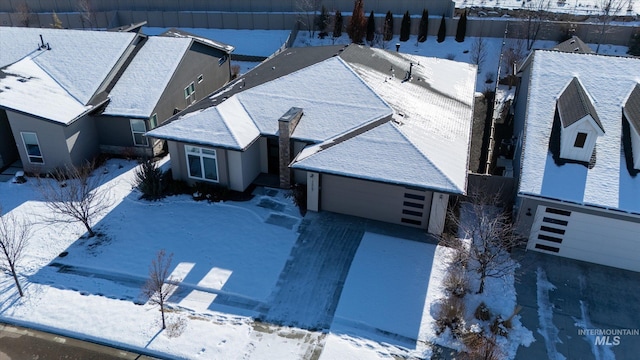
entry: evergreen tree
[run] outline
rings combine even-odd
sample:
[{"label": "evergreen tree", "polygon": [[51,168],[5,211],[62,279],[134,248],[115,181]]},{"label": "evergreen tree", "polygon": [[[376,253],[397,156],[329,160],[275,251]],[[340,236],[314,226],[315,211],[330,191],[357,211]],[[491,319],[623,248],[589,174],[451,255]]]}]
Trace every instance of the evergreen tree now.
[{"label": "evergreen tree", "polygon": [[353,43],[359,44],[363,43],[363,39],[366,33],[366,19],[364,15],[363,8],[363,0],[356,0],[354,4],[354,8],[349,23],[347,27],[347,33],[349,37]]},{"label": "evergreen tree", "polygon": [[340,11],[336,10],[335,16],[333,33],[332,34],[334,38],[341,37],[342,33],[343,23],[343,18]]},{"label": "evergreen tree", "polygon": [[423,10],[422,15],[419,26],[418,39],[419,42],[425,42],[427,38],[428,32],[428,25],[429,17],[428,10],[424,9]]},{"label": "evergreen tree", "polygon": [[455,39],[458,42],[464,42],[466,31],[466,27],[467,21],[466,10],[461,16],[458,22],[457,27]]},{"label": "evergreen tree", "polygon": [[410,35],[411,21],[410,16],[408,11],[406,11],[404,15],[402,20],[400,32],[400,36],[399,40],[403,42],[405,42],[409,40]]},{"label": "evergreen tree", "polygon": [[315,19],[315,25],[319,32],[322,33],[326,33],[327,29],[327,26],[329,22],[329,15],[327,10],[325,6],[323,4],[320,13]]},{"label": "evergreen tree", "polygon": [[393,36],[394,25],[393,22],[393,16],[392,14],[389,10],[386,14],[383,32],[383,40],[388,41],[392,40]]},{"label": "evergreen tree", "polygon": [[440,43],[444,41],[446,36],[446,23],[444,14],[443,13],[442,17],[438,32],[437,37],[437,42]]},{"label": "evergreen tree", "polygon": [[633,35],[632,34],[631,40],[630,40],[628,49],[627,54],[634,56],[640,56],[640,32],[638,32]]},{"label": "evergreen tree", "polygon": [[372,10],[367,21],[367,25],[366,38],[367,42],[372,43],[374,39],[375,33],[375,20],[374,13]]}]

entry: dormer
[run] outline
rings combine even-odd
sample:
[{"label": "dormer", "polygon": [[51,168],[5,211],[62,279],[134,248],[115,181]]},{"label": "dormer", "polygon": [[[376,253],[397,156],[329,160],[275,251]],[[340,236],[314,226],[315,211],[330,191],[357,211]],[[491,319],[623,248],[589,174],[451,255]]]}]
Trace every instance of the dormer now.
[{"label": "dormer", "polygon": [[604,135],[604,129],[601,123],[591,100],[578,79],[574,77],[559,97],[556,104],[561,126],[560,149],[560,158],[582,162],[590,162],[598,136]]},{"label": "dormer", "polygon": [[633,168],[640,171],[640,84],[636,84],[636,85],[623,106],[623,111],[624,117],[623,121],[627,121],[629,127],[629,131],[632,154],[632,160]]}]

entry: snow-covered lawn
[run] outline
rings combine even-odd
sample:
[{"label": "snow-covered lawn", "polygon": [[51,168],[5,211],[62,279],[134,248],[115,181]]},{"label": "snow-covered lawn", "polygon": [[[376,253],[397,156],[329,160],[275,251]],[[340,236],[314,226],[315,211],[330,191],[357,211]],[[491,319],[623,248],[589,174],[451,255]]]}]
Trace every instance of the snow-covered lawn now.
[{"label": "snow-covered lawn", "polygon": [[[328,334],[255,322],[259,307],[267,307],[298,236],[296,223],[301,220],[297,209],[281,190],[258,191],[251,201],[219,203],[196,202],[189,196],[173,196],[154,203],[139,199],[139,192],[132,187],[135,162],[110,159],[103,168],[107,170],[105,186],[109,186],[114,202],[113,208],[95,226],[102,236],[86,239],[82,226],[75,224],[45,224],[40,221],[47,212],[32,178],[25,184],[0,183],[0,199],[5,211],[34,220],[34,234],[20,267],[20,273],[27,295],[20,299],[8,274],[0,274],[0,320],[163,355],[184,358],[267,358],[302,359],[321,352],[321,359],[349,358],[374,359],[395,355],[430,356],[429,343],[439,342],[434,333],[433,306],[443,295],[441,284],[447,265],[447,248],[366,232],[354,257]],[[139,290],[148,273],[148,267],[159,248],[173,254],[172,273],[181,283],[169,301],[168,330],[160,331],[158,308],[148,304]],[[503,313],[508,314],[515,300],[508,295]],[[501,281],[500,296],[513,293]],[[273,221],[285,217],[291,221]]]}]

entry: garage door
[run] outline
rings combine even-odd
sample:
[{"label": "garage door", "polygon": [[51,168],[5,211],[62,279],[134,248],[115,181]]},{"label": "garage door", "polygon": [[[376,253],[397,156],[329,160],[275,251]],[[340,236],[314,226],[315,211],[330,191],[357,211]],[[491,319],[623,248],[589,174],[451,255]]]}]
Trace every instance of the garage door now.
[{"label": "garage door", "polygon": [[528,244],[528,249],[535,250],[581,260],[640,272],[640,222],[634,222],[608,218],[572,211],[550,207],[539,206],[532,227]]},{"label": "garage door", "polygon": [[407,188],[400,186],[338,176],[323,174],[321,178],[320,191],[320,209],[324,210],[382,221],[423,228],[427,228],[431,203],[432,193],[428,191]]}]

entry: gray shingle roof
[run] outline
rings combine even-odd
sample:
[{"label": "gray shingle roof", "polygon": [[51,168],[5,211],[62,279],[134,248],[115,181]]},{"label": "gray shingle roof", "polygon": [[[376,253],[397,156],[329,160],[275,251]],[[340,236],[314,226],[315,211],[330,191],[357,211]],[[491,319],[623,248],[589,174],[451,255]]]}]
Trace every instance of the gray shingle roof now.
[{"label": "gray shingle roof", "polygon": [[574,77],[557,100],[557,106],[563,128],[565,128],[573,124],[588,115],[590,115],[602,131],[605,131],[602,125],[591,101],[577,77]]},{"label": "gray shingle roof", "polygon": [[636,84],[636,85],[624,105],[624,111],[627,118],[631,126],[633,126],[636,132],[640,133],[640,84]]},{"label": "gray shingle roof", "polygon": [[594,51],[585,43],[580,39],[576,36],[572,36],[571,38],[565,41],[558,44],[551,49],[557,51],[575,53],[586,53],[584,54],[594,53]]}]

